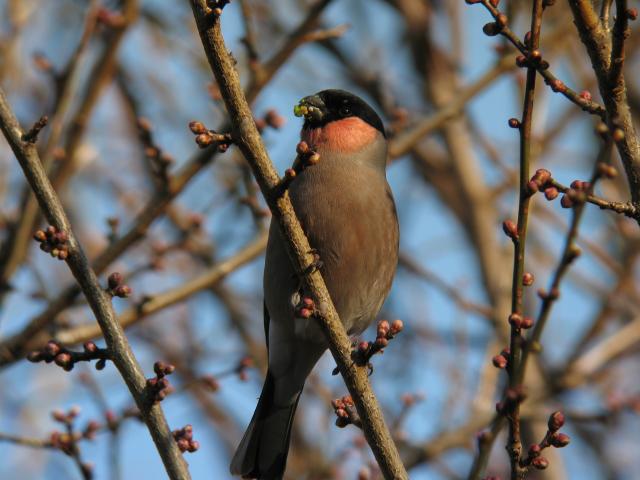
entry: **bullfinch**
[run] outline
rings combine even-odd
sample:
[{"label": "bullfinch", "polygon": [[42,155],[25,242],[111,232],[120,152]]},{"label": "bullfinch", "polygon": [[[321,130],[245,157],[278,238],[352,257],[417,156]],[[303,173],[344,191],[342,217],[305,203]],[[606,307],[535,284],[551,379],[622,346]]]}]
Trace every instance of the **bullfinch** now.
[{"label": "bullfinch", "polygon": [[[373,108],[356,95],[342,90],[328,89],[302,99],[293,111],[298,116],[305,116],[300,139],[321,156],[318,163],[302,170],[288,187],[292,204],[311,245],[319,256],[319,268],[340,318],[350,336],[362,333],[377,315],[390,289],[397,265],[399,236],[397,216],[393,196],[386,179],[387,141],[382,121]],[[271,222],[264,271],[264,319],[269,365],[261,395],[250,423],[231,462],[230,473],[244,477],[269,480],[282,479],[285,469],[294,414],[307,376],[329,345],[315,317],[297,319],[297,305],[305,296],[299,276],[288,256],[277,222]]]}]

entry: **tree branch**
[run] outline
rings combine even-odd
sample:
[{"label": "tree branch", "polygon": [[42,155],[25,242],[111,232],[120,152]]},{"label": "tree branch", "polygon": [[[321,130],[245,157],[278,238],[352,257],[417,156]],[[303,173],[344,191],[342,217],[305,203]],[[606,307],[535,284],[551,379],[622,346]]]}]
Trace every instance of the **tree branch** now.
[{"label": "tree branch", "polygon": [[[640,204],[640,147],[627,97],[627,90],[622,68],[624,57],[624,40],[628,34],[626,1],[617,1],[617,18],[612,32],[613,38],[608,35],[608,30],[601,23],[590,2],[586,0],[570,0],[569,3],[573,12],[574,21],[581,39],[590,57],[598,82],[600,92],[606,108],[606,121],[611,131],[625,168],[633,203],[637,208]],[[640,224],[640,217],[636,219]]]},{"label": "tree branch", "polygon": [[[266,151],[255,125],[251,111],[241,88],[239,78],[222,36],[219,17],[207,15],[201,10],[196,1],[192,0],[191,4],[206,55],[221,91],[231,122],[234,141],[250,164],[262,192],[287,242],[290,258],[300,272],[308,271],[313,262],[310,245],[295,214],[287,192],[282,195],[274,195],[280,180]],[[304,280],[316,305],[320,305],[323,315],[318,319],[328,339],[333,356],[353,398],[362,421],[365,436],[376,458],[385,478],[402,479],[408,478],[397,449],[385,424],[381,410],[370,386],[366,369],[357,367],[351,359],[351,343],[333,305],[319,270],[304,276]]]},{"label": "tree branch", "polygon": [[29,183],[48,222],[58,230],[67,233],[69,245],[67,263],[86,297],[106,340],[107,347],[111,351],[113,361],[126,383],[140,411],[161,456],[168,474],[173,479],[190,479],[186,464],[169,429],[161,407],[148,401],[145,389],[146,379],[116,318],[109,295],[102,288],[73,232],[59,199],[46,175],[35,146],[22,140],[23,133],[7,101],[4,91],[0,89],[0,128],[11,147]]}]

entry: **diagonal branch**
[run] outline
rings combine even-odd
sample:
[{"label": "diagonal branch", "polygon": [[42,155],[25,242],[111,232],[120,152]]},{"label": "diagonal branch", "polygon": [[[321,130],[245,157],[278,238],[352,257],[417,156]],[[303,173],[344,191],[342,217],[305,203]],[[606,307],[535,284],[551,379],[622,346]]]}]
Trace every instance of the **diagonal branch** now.
[{"label": "diagonal branch", "polygon": [[[238,75],[221,33],[220,18],[214,15],[206,15],[196,2],[192,0],[191,4],[206,55],[221,91],[231,122],[234,141],[241,150],[251,167],[262,192],[287,242],[290,258],[300,272],[308,271],[313,262],[311,248],[292,207],[288,194],[275,195],[280,180],[266,151],[255,125],[250,108],[243,93]],[[369,383],[366,369],[357,367],[351,359],[351,343],[334,307],[321,274],[316,270],[303,277],[315,303],[324,307],[319,321],[329,342],[331,351],[355,403],[363,424],[364,434],[376,458],[385,478],[408,479],[407,474],[383,417],[382,412]]]},{"label": "diagonal branch", "polygon": [[121,327],[118,323],[109,295],[103,290],[72,230],[60,201],[45,172],[34,144],[22,141],[23,133],[9,105],[4,93],[0,88],[0,128],[11,147],[37,199],[41,209],[48,222],[58,230],[67,233],[69,246],[67,264],[80,286],[101,328],[108,348],[111,352],[113,361],[126,383],[138,407],[155,443],[170,478],[175,479],[190,479],[186,464],[172,435],[160,406],[149,402],[145,390],[146,380],[143,372],[134,355]]}]

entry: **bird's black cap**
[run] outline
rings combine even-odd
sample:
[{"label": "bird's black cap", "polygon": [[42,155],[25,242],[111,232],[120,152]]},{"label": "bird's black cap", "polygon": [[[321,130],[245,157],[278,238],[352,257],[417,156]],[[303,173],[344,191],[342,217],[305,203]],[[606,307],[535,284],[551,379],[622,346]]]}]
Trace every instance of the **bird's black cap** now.
[{"label": "bird's black cap", "polygon": [[305,116],[305,121],[303,127],[305,129],[319,128],[333,121],[351,117],[357,117],[369,124],[386,136],[383,123],[375,110],[359,97],[345,90],[333,89],[327,89],[310,96],[303,98],[294,108],[294,114],[297,116]]}]

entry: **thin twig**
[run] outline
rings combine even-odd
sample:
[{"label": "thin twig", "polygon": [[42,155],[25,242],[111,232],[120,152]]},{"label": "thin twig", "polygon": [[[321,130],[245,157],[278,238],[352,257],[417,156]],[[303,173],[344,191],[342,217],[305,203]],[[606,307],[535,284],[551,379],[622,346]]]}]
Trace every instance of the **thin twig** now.
[{"label": "thin twig", "polygon": [[[512,315],[523,316],[523,276],[525,272],[525,253],[530,201],[531,195],[528,188],[532,143],[532,122],[535,96],[536,68],[532,65],[528,67],[527,72],[522,119],[520,123],[520,161],[519,184],[519,201],[517,227],[517,236],[513,238],[514,248],[512,291]],[[523,478],[525,473],[520,464],[522,453],[522,444],[520,430],[520,400],[506,402],[505,411],[509,425],[509,437],[507,447],[510,459],[512,480],[519,480]],[[511,327],[509,360],[507,370],[509,377],[509,389],[517,391],[521,385],[517,375],[520,363],[522,340],[521,327],[514,321]],[[543,0],[534,0],[532,9],[531,22],[530,51],[536,50],[539,45],[543,8]]]},{"label": "thin twig", "polygon": [[[639,214],[639,209],[631,202],[622,202],[606,200],[591,193],[587,193],[584,198],[586,202],[593,204],[604,210],[610,210],[620,214],[623,214],[632,218],[637,218]],[[550,184],[563,194],[572,189],[564,185],[554,179],[551,179]]]},{"label": "thin twig", "polygon": [[[47,170],[51,164],[54,157],[53,153],[62,133],[65,116],[72,102],[75,81],[95,26],[95,13],[97,0],[91,0],[86,16],[83,33],[77,46],[62,74],[56,77],[56,91],[55,101],[52,111],[49,115],[51,121],[48,128],[50,132],[41,158]],[[0,249],[0,303],[4,291],[1,287],[7,283],[24,258],[30,244],[29,240],[34,230],[38,209],[37,201],[26,185],[22,196],[21,215],[18,221],[12,226],[6,239]]]},{"label": "thin twig", "polygon": [[[575,243],[578,236],[578,230],[585,207],[584,201],[574,206],[571,224],[565,240],[565,245],[560,259],[553,275],[551,284],[543,299],[534,327],[522,351],[522,355],[516,375],[519,382],[524,380],[527,362],[530,354],[539,351],[539,342],[553,305],[559,294],[560,284],[569,267],[579,254],[579,250]],[[597,157],[587,193],[587,197],[592,193],[596,182],[599,177],[598,165],[611,156],[611,142],[607,142],[601,149]]]},{"label": "thin twig", "polygon": [[[556,85],[560,82],[564,88],[557,90],[573,103],[585,111],[598,116],[604,120],[606,112],[604,107],[593,101],[580,96],[577,92],[570,88],[556,76],[551,72],[547,65],[542,60],[529,67],[533,67],[544,79],[546,84],[551,86]],[[528,56],[530,52],[537,49],[538,45],[530,49],[525,44],[507,25],[501,28],[499,33],[507,39],[520,51],[522,55]],[[501,13],[489,0],[483,0],[481,2],[497,21]]]}]

